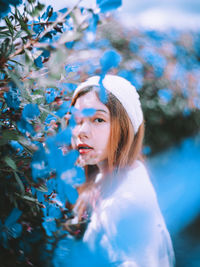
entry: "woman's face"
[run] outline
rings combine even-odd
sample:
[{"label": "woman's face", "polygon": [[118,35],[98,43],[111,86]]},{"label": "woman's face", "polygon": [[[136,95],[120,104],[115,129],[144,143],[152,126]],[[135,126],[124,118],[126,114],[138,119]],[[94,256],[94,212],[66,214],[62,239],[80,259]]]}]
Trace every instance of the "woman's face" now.
[{"label": "woman's face", "polygon": [[80,155],[78,161],[81,166],[89,165],[100,164],[100,162],[106,161],[108,157],[108,145],[110,134],[110,113],[108,109],[98,98],[94,91],[91,91],[81,96],[76,100],[75,107],[79,111],[78,114],[85,109],[95,109],[96,111],[94,115],[89,117],[82,116],[77,114],[76,121],[77,119],[77,124],[73,130],[73,146],[79,151]]}]

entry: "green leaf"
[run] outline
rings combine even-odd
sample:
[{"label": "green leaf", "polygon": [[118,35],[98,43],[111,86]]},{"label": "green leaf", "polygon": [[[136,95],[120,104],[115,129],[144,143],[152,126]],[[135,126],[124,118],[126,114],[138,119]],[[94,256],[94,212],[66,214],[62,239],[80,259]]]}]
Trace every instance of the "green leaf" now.
[{"label": "green leaf", "polygon": [[41,121],[44,122],[48,114],[47,112],[42,112],[40,116]]},{"label": "green leaf", "polygon": [[18,140],[19,138],[18,134],[17,133],[17,132],[9,130],[4,130],[2,134],[2,138],[8,141],[9,140]]},{"label": "green leaf", "polygon": [[25,53],[25,59],[26,63],[33,63],[34,62],[34,58],[32,54],[28,49],[24,49]]},{"label": "green leaf", "polygon": [[25,193],[25,191],[24,186],[19,176],[16,172],[14,172],[15,178],[20,188],[20,190],[23,196]]},{"label": "green leaf", "polygon": [[3,30],[7,29],[7,26],[0,26],[0,31]]},{"label": "green leaf", "polygon": [[37,6],[32,10],[29,14],[34,17],[37,16],[39,16],[40,12],[44,9],[45,5],[38,2]]},{"label": "green leaf", "polygon": [[21,31],[17,31],[16,36],[15,34],[14,39],[15,41],[18,37],[19,38],[23,36],[24,38],[24,31],[20,30]]},{"label": "green leaf", "polygon": [[10,62],[16,63],[16,64],[21,66],[24,67],[24,65],[19,62],[12,59],[13,60],[9,59]]},{"label": "green leaf", "polygon": [[12,158],[11,158],[7,156],[4,158],[5,163],[14,170],[17,171],[17,167],[15,163]]},{"label": "green leaf", "polygon": [[48,192],[48,189],[46,185],[44,184],[40,185],[38,188],[37,186],[37,190],[41,191],[42,192]]},{"label": "green leaf", "polygon": [[19,19],[19,23],[20,23],[22,29],[30,36],[32,36],[31,31],[29,31],[27,24],[21,19]]},{"label": "green leaf", "polygon": [[7,37],[11,36],[10,35],[10,31],[8,30],[0,32],[0,37],[1,39]]},{"label": "green leaf", "polygon": [[25,194],[22,198],[28,201],[33,202],[36,204],[41,205],[41,204],[36,198],[30,197],[26,195]]},{"label": "green leaf", "polygon": [[14,28],[9,18],[7,17],[5,17],[5,21],[12,36],[14,35]]},{"label": "green leaf", "polygon": [[6,38],[1,44],[1,54],[4,55],[2,56],[6,58],[6,55],[4,54],[7,54],[8,48],[9,47],[11,42],[10,38]]},{"label": "green leaf", "polygon": [[17,72],[11,71],[8,69],[6,69],[6,71],[8,75],[11,79],[21,91],[22,97],[28,99],[30,102],[31,100],[31,98],[26,90],[23,85],[20,79],[20,78],[19,74],[15,73]]}]

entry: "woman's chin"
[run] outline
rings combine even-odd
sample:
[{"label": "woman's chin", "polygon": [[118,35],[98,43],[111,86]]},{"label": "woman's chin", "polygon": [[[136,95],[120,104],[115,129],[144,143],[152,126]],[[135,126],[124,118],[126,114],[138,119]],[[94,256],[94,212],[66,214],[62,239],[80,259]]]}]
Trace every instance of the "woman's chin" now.
[{"label": "woman's chin", "polygon": [[84,155],[80,155],[77,161],[77,163],[78,165],[83,167],[87,165],[94,165],[98,164],[99,160],[95,157],[92,157],[88,155],[82,154]]}]

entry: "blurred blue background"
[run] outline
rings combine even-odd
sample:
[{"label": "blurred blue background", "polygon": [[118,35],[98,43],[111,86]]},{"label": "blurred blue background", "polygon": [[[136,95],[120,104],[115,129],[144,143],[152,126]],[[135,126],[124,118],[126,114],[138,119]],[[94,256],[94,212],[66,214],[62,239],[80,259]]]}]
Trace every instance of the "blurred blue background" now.
[{"label": "blurred blue background", "polygon": [[186,139],[180,144],[154,156],[146,161],[147,163],[152,181],[156,190],[161,209],[166,221],[169,230],[172,237],[177,261],[177,266],[183,267],[192,266],[196,267],[200,266],[200,227],[200,170],[200,136]]}]

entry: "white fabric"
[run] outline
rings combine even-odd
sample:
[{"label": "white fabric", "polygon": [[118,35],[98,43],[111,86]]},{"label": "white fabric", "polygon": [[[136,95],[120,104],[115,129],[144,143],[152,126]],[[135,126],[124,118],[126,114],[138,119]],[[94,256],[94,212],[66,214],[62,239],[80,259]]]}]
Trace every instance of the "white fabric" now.
[{"label": "white fabric", "polygon": [[[121,103],[126,110],[130,118],[134,128],[135,133],[137,133],[138,129],[141,124],[143,120],[143,115],[139,98],[139,96],[135,88],[130,82],[123,78],[119,76],[107,74],[104,78],[102,83],[106,90],[107,90],[113,94]],[[100,76],[95,76],[91,77],[87,80],[79,85],[75,91],[73,96],[75,96],[78,92],[84,88],[91,86],[99,86]]]},{"label": "white fabric", "polygon": [[168,231],[159,208],[154,190],[144,166],[141,162],[137,161],[135,167],[122,175],[123,182],[117,187],[115,191],[100,201],[99,205],[93,213],[89,224],[81,242],[75,241],[73,249],[69,252],[69,266],[75,267],[76,266],[99,267],[106,266],[135,267],[170,267],[174,266],[174,256],[173,249]]}]

